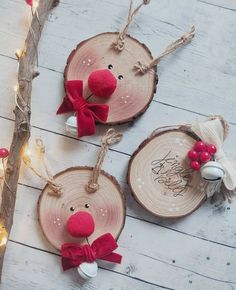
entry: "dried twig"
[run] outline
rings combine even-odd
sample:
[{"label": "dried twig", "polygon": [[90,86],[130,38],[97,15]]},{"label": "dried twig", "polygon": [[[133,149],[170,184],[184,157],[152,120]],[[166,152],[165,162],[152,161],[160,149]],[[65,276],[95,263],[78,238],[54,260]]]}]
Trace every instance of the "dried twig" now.
[{"label": "dried twig", "polygon": [[[18,75],[19,91],[17,95],[17,104],[14,110],[15,116],[15,127],[8,160],[6,167],[5,178],[6,181],[3,186],[2,195],[2,201],[0,209],[0,226],[7,232],[8,236],[12,227],[16,196],[17,186],[21,162],[21,155],[30,136],[30,126],[31,102],[32,80],[35,76],[34,67],[37,56],[37,49],[42,29],[46,20],[50,10],[59,1],[51,0],[39,1],[39,5],[37,11],[34,15],[31,24],[25,43],[24,54],[19,59],[19,71]],[[6,247],[4,245],[0,247],[0,278],[1,276],[4,256]]]}]

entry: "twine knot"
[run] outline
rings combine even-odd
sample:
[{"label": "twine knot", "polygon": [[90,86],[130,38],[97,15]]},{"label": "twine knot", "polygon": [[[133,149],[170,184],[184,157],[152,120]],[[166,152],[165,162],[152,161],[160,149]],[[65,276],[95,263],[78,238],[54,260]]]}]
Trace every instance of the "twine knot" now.
[{"label": "twine knot", "polygon": [[147,64],[143,63],[140,61],[138,61],[134,66],[134,70],[138,73],[145,74],[150,68],[151,67]]},{"label": "twine knot", "polygon": [[93,193],[97,191],[99,187],[99,185],[100,184],[89,181],[86,187],[86,191],[89,193]]},{"label": "twine knot", "polygon": [[122,133],[118,132],[113,128],[110,128],[102,138],[101,141],[102,145],[111,145],[117,143],[121,140],[122,136],[123,136]]},{"label": "twine knot", "polygon": [[125,45],[125,41],[124,40],[128,30],[128,28],[133,19],[143,5],[147,5],[149,4],[151,0],[144,0],[134,9],[132,9],[133,4],[133,0],[130,0],[130,3],[128,15],[126,24],[122,30],[120,31],[116,40],[116,41],[111,44],[111,48],[112,48],[118,52],[120,52],[124,49]]},{"label": "twine knot", "polygon": [[111,44],[111,48],[112,48],[117,51],[120,52],[124,49],[124,45],[125,43],[123,37],[119,35],[116,41]]}]

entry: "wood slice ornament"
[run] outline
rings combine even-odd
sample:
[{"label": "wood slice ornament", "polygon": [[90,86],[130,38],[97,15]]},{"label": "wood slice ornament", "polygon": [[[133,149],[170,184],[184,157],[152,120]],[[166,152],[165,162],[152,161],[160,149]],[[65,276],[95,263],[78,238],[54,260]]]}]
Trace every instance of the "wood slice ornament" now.
[{"label": "wood slice ornament", "polygon": [[[121,133],[116,133],[113,129],[109,129],[107,133],[102,139],[102,146],[95,168],[83,166],[70,168],[57,174],[53,178],[53,182],[61,187],[61,195],[52,194],[52,189],[48,183],[41,193],[38,204],[39,223],[46,238],[57,250],[61,249],[62,244],[67,243],[77,243],[82,244],[91,243],[100,236],[105,233],[111,233],[114,238],[117,239],[123,228],[125,220],[125,200],[124,195],[118,183],[114,177],[100,169],[109,145],[113,144],[119,141],[121,137]],[[79,211],[84,211],[91,214],[95,222],[95,230],[91,236],[87,238],[75,238],[68,234],[66,228],[66,224],[70,216]]]},{"label": "wood slice ornament", "polygon": [[[157,78],[155,67],[150,73],[144,75],[136,73],[133,68],[137,60],[141,59],[146,63],[151,62],[153,58],[148,48],[137,40],[128,35],[126,37],[126,49],[120,53],[111,48],[111,44],[117,40],[118,33],[107,32],[95,36],[79,44],[75,50],[70,54],[65,71],[65,80],[74,80],[79,79],[83,80],[84,86],[84,98],[89,98],[89,101],[97,103],[106,103],[109,107],[109,113],[106,124],[112,124],[112,125],[131,121],[140,114],[145,111],[152,99],[156,90]],[[87,83],[89,76],[92,72],[101,69],[109,69],[117,79],[117,87],[113,94],[107,99],[105,100],[95,96],[90,97],[92,93],[88,87]]]},{"label": "wood slice ornament", "polygon": [[160,217],[175,218],[186,216],[195,210],[209,197],[217,197],[218,201],[227,200],[231,201],[232,197],[236,195],[236,168],[235,163],[227,157],[223,150],[222,145],[228,134],[228,123],[220,116],[211,116],[208,120],[190,125],[162,127],[154,131],[150,137],[141,143],[139,147],[133,154],[130,160],[128,168],[127,180],[135,199],[145,208],[150,212]]},{"label": "wood slice ornament", "polygon": [[[132,121],[146,110],[152,100],[155,93],[158,80],[157,71],[157,65],[163,57],[172,52],[180,46],[189,42],[193,37],[196,29],[192,27],[191,31],[169,45],[163,53],[158,57],[154,59],[150,51],[147,46],[136,39],[127,34],[128,28],[134,17],[143,5],[147,5],[150,1],[143,0],[134,10],[132,5],[133,1],[130,1],[129,11],[126,26],[119,32],[107,32],[97,35],[78,44],[75,50],[73,50],[68,58],[64,74],[65,78],[65,88],[68,81],[79,80],[83,80],[83,98],[90,103],[105,104],[109,106],[109,115],[105,118],[95,117],[95,121],[102,123],[115,125]],[[104,98],[95,94],[89,85],[88,80],[94,71],[98,72],[107,68],[117,80],[116,88],[109,97]],[[72,134],[74,133],[76,124],[75,117],[73,117],[74,121],[70,119],[67,123],[67,130]],[[78,110],[73,112],[77,113],[77,127],[82,126],[78,114]],[[73,125],[69,129],[68,124],[73,121]],[[94,85],[100,86],[99,82],[94,81]],[[85,135],[81,134],[78,129],[78,136],[80,137]],[[86,135],[93,135],[93,131]],[[103,80],[102,85],[107,81]]]},{"label": "wood slice ornament", "polygon": [[181,126],[161,128],[153,133],[150,138],[146,139],[133,154],[130,160],[128,170],[128,182],[135,199],[145,208],[152,213],[161,217],[174,218],[186,216],[199,207],[206,198],[204,187],[204,183],[199,172],[193,170],[189,167],[189,163],[186,158],[186,154],[198,139],[196,135],[185,128]]}]

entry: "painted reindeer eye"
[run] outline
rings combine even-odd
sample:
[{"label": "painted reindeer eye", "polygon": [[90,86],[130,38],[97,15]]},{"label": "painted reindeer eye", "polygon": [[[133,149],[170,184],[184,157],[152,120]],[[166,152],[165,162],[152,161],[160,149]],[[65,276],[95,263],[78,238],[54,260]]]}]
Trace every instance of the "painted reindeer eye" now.
[{"label": "painted reindeer eye", "polygon": [[76,209],[73,207],[74,206],[70,207],[70,211],[72,211],[72,212]]},{"label": "painted reindeer eye", "polygon": [[122,80],[124,78],[123,75],[119,75],[118,78],[120,80]]},{"label": "painted reindeer eye", "polygon": [[89,208],[90,207],[89,204],[85,204],[85,208]]},{"label": "painted reindeer eye", "polygon": [[108,70],[109,68],[111,70],[113,67],[112,63],[111,65],[110,63],[108,66]]}]

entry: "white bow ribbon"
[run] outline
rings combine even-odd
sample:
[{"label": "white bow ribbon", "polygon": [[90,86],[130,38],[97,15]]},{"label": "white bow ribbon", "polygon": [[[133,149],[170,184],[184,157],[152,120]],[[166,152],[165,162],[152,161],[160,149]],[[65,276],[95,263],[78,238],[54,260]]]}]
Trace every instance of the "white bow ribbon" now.
[{"label": "white bow ribbon", "polygon": [[226,126],[224,126],[224,120],[218,117],[208,120],[204,122],[198,122],[190,127],[194,133],[197,134],[200,139],[204,142],[215,145],[217,149],[215,156],[216,160],[222,165],[225,171],[225,176],[224,174],[223,182],[225,186],[228,190],[234,190],[236,187],[236,167],[233,161],[228,158],[223,150],[222,146],[227,134],[226,130]]}]

